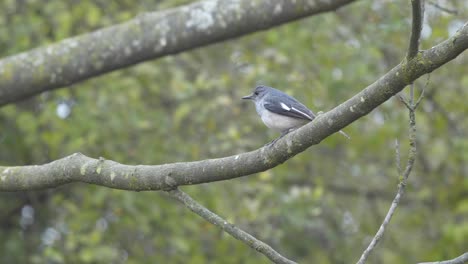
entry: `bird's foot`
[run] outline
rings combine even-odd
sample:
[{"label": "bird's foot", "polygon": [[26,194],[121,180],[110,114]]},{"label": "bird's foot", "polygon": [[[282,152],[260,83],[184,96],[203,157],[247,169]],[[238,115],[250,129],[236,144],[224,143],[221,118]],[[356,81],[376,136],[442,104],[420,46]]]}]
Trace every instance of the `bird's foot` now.
[{"label": "bird's foot", "polygon": [[275,139],[264,145],[264,147],[268,147],[274,145],[275,142],[276,144],[276,140],[277,141],[282,137],[279,137]]},{"label": "bird's foot", "polygon": [[290,129],[283,131],[279,137],[266,144],[265,143],[265,147],[271,146],[273,145],[280,139],[289,133],[295,130],[297,128],[290,128]]}]

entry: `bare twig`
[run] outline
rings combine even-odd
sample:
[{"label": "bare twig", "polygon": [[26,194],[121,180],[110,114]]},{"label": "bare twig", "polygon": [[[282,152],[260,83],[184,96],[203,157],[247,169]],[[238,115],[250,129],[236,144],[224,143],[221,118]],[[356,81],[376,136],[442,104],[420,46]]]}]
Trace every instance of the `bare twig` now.
[{"label": "bare twig", "polygon": [[366,261],[371,252],[383,236],[386,227],[389,223],[400,201],[402,195],[404,191],[405,183],[401,182],[400,182],[398,191],[396,196],[393,201],[391,206],[383,222],[378,231],[369,245],[366,249],[361,256],[361,257],[357,263],[360,264],[364,264]]},{"label": "bare twig", "polygon": [[417,109],[420,103],[424,97],[425,95],[425,91],[429,83],[430,79],[430,72],[427,76],[426,82],[419,97],[416,102],[414,107],[416,108],[414,109]]},{"label": "bare twig", "polygon": [[415,104],[415,109],[417,109],[420,103],[424,97],[425,93],[425,89],[423,89],[418,99]]},{"label": "bare twig", "polygon": [[460,264],[467,263],[468,261],[468,252],[465,253],[458,257],[450,260],[441,261],[431,262],[422,262],[418,264]]},{"label": "bare twig", "polygon": [[[389,210],[388,211],[379,229],[369,245],[364,251],[359,259],[358,264],[364,264],[372,251],[383,236],[386,228],[388,225],[404,193],[408,177],[412,170],[416,157],[416,127],[415,114],[416,106],[414,102],[414,84],[410,83],[410,93],[408,102],[402,95],[398,96],[405,105],[409,111],[409,123],[410,127],[409,132],[409,138],[410,148],[406,168],[401,176],[401,168],[399,168],[400,158],[398,140],[396,146],[396,152],[397,168],[399,173],[400,181],[396,195]],[[415,57],[419,50],[419,41],[422,29],[423,7],[420,0],[412,0],[412,29],[410,38],[410,42],[406,59],[409,61]],[[420,101],[418,98],[418,105]]]},{"label": "bare twig", "polygon": [[400,101],[408,108],[410,107],[407,101],[404,96],[399,94],[398,96],[397,96]]},{"label": "bare twig", "polygon": [[[383,236],[386,228],[388,225],[397,207],[400,202],[401,197],[403,196],[408,178],[412,170],[416,157],[416,128],[415,115],[414,92],[414,88],[411,84],[410,94],[410,98],[408,102],[406,100],[402,99],[405,104],[408,108],[409,112],[410,127],[409,134],[409,139],[410,147],[407,164],[405,170],[401,176],[400,174],[400,182],[398,186],[398,190],[396,195],[388,212],[384,219],[384,220],[376,234],[369,245],[363,253],[357,264],[364,264],[372,251]],[[399,164],[400,157],[399,150],[399,146],[397,142],[396,147],[396,154],[397,164]],[[401,172],[401,168],[398,168],[399,173]]]},{"label": "bare twig", "polygon": [[435,2],[431,1],[427,1],[427,3],[431,5],[440,10],[453,15],[458,15],[458,11],[453,9],[450,9],[446,7],[442,6]]},{"label": "bare twig", "polygon": [[398,139],[396,139],[395,142],[395,158],[397,170],[399,177],[401,177],[403,172],[402,173],[401,163],[400,148]]},{"label": "bare twig", "polygon": [[407,56],[407,60],[409,60],[416,56],[419,50],[419,42],[422,28],[423,16],[423,6],[421,2],[421,0],[411,0],[412,6],[412,29],[411,33],[409,46]]},{"label": "bare twig", "polygon": [[272,262],[277,263],[295,264],[296,263],[284,257],[277,252],[267,244],[257,239],[251,235],[235,226],[209,210],[197,202],[187,194],[176,188],[172,190],[166,192],[182,203],[192,211],[197,214],[203,218],[207,221],[219,227],[226,232],[235,238],[241,241],[264,255],[269,258]]}]

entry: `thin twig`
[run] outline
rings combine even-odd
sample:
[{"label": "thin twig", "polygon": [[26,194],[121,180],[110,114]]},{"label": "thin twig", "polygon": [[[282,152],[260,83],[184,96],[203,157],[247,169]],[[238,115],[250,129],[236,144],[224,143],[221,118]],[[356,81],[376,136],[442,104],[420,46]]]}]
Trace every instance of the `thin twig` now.
[{"label": "thin twig", "polygon": [[416,108],[414,109],[417,109],[420,103],[424,97],[425,95],[425,89],[423,89],[417,101],[416,102],[414,107]]},{"label": "thin twig", "polygon": [[192,211],[197,214],[203,218],[207,221],[219,227],[226,232],[235,238],[243,242],[252,248],[256,250],[264,255],[269,258],[272,262],[277,263],[295,264],[296,263],[284,257],[277,252],[267,244],[257,239],[251,235],[235,226],[209,210],[197,202],[187,194],[176,188],[166,192],[170,195],[182,203]]},{"label": "thin twig", "polygon": [[420,95],[415,104],[415,110],[417,109],[420,103],[424,97],[425,96],[425,92],[430,80],[430,74],[428,74],[427,77],[426,82],[424,86]]},{"label": "thin twig", "polygon": [[411,0],[412,8],[412,29],[411,33],[409,46],[407,56],[407,60],[411,60],[414,56],[415,57],[419,50],[419,42],[422,28],[423,16],[423,6],[421,2],[421,0]]},{"label": "thin twig", "polygon": [[[415,115],[414,94],[413,94],[410,99],[409,103],[410,107],[408,108],[409,112],[409,119],[410,123],[409,138],[410,147],[407,165],[404,173],[403,174],[403,178],[402,182],[405,183],[412,169],[415,160],[416,154],[416,124]],[[415,85],[411,84],[411,90],[409,91],[412,91],[414,86]]]},{"label": "thin twig", "polygon": [[467,263],[468,261],[468,252],[465,253],[458,257],[450,260],[441,261],[431,262],[422,262],[418,264],[460,264]]},{"label": "thin twig", "polygon": [[453,15],[458,15],[458,11],[454,9],[450,9],[446,7],[439,5],[439,4],[432,1],[427,1],[427,3],[431,5],[440,10]]},{"label": "thin twig", "polygon": [[386,216],[378,231],[367,248],[366,249],[361,256],[361,257],[357,263],[360,264],[364,264],[366,261],[371,252],[383,236],[386,227],[389,223],[400,201],[403,190],[405,185],[401,182],[399,185],[399,187],[398,191]]},{"label": "thin twig", "polygon": [[[372,251],[383,236],[386,228],[388,225],[397,207],[400,202],[401,197],[403,196],[408,178],[412,170],[416,157],[416,128],[415,115],[414,94],[414,90],[413,85],[411,85],[410,98],[408,102],[404,101],[408,107],[409,111],[409,122],[410,120],[409,139],[410,147],[407,164],[405,170],[401,176],[400,174],[400,183],[398,184],[398,188],[397,193],[393,201],[391,206],[386,215],[379,229],[369,245],[365,250],[357,263],[360,264],[364,264]],[[399,147],[397,144],[397,160],[399,160]],[[401,171],[401,168],[398,169]]]},{"label": "thin twig", "polygon": [[[405,104],[409,111],[409,123],[410,127],[409,132],[409,138],[410,148],[406,168],[402,175],[400,175],[400,182],[398,185],[397,193],[379,229],[369,245],[364,251],[359,259],[358,264],[364,264],[372,251],[383,236],[386,228],[388,225],[404,193],[408,177],[412,170],[416,157],[416,131],[415,110],[416,108],[414,102],[414,85],[411,83],[410,90],[410,97],[408,101],[401,95],[399,97],[401,101]],[[419,41],[422,28],[423,6],[420,0],[412,0],[412,28],[407,56],[406,58],[408,61],[417,55],[419,48]],[[399,150],[397,147],[397,156],[399,155]],[[398,168],[400,174],[401,168]],[[398,162],[399,163],[399,157],[397,157]]]},{"label": "thin twig", "polygon": [[410,108],[410,107],[407,100],[406,100],[404,96],[399,94],[398,96],[397,94],[398,99],[408,108]]},{"label": "thin twig", "polygon": [[399,142],[397,138],[395,141],[395,158],[397,170],[399,177],[403,177],[402,176],[401,160],[400,151]]}]

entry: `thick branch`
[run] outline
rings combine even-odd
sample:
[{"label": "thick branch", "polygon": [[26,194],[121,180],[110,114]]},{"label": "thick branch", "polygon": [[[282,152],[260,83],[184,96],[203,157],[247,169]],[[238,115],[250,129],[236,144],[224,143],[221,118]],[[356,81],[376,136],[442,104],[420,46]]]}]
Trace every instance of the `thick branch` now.
[{"label": "thick branch", "polygon": [[458,257],[450,260],[440,261],[432,262],[428,262],[418,263],[421,264],[463,264],[468,262],[468,252],[465,253]]},{"label": "thick branch", "polygon": [[239,240],[268,257],[271,261],[275,263],[288,264],[293,264],[296,263],[284,257],[277,252],[267,244],[257,239],[251,235],[235,226],[229,223],[225,220],[201,205],[192,198],[187,194],[183,192],[176,188],[176,189],[168,191],[170,195],[182,203],[191,210],[203,218],[207,221],[219,227],[226,232],[235,238]]},{"label": "thick branch", "polygon": [[192,162],[185,162],[151,166],[140,165],[136,166],[125,165],[112,161],[102,159],[98,160],[89,158],[81,154],[77,154],[40,166],[0,167],[0,191],[13,191],[49,188],[72,182],[83,182],[121,189],[140,191],[147,190],[173,189],[177,186],[210,182],[230,179],[248,175],[270,169],[282,163],[313,145],[317,144],[331,134],[338,131],[366,114],[399,92],[406,86],[422,75],[431,72],[456,57],[468,48],[468,22],[453,36],[429,50],[421,52],[412,60],[403,62],[391,70],[375,82],[345,102],[328,112],[318,116],[315,120],[291,133],[276,142],[273,146],[260,148],[254,151],[228,157]]},{"label": "thick branch", "polygon": [[62,87],[114,70],[148,60],[210,44],[251,33],[256,31],[263,30],[308,16],[334,10],[356,0],[299,0],[295,1],[285,0],[270,1],[266,0],[212,0],[199,2],[160,12],[147,13],[125,23],[110,27],[62,41],[58,43],[33,50],[0,60],[0,106],[45,91]]}]

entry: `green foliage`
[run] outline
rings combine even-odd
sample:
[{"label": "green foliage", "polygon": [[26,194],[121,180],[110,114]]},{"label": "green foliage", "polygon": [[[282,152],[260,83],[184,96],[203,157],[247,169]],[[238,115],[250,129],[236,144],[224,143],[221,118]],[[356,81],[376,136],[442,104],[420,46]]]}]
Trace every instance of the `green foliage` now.
[{"label": "green foliage", "polygon": [[[124,69],[0,109],[0,163],[7,165],[42,164],[79,151],[93,157],[103,157],[127,164],[157,164],[219,157],[258,148],[277,136],[266,129],[256,116],[253,104],[239,100],[260,83],[283,89],[317,111],[327,111],[367,86],[405,57],[410,27],[410,7],[407,1],[357,2],[335,13],[316,16],[267,31]],[[397,137],[401,143],[402,161],[406,158],[408,121],[406,108],[397,100],[391,100],[345,129],[352,138],[349,142],[337,134],[273,170],[240,179],[182,188],[210,209],[271,245],[286,256],[303,263],[342,263],[356,260],[378,228],[396,190],[398,179],[394,159],[394,142]],[[226,234],[159,192],[128,192],[81,184],[74,184],[50,190],[0,195],[0,263],[268,263],[266,258]],[[419,155],[404,200],[370,263],[402,263],[451,258],[463,252],[468,242],[468,182],[467,178],[468,142],[466,138],[468,106],[466,102],[468,79],[466,72],[467,59],[466,54],[433,73],[427,89],[427,96],[417,114]],[[188,1],[72,1],[0,1],[0,55],[6,56],[124,21],[149,10],[159,10],[184,3]],[[447,37],[449,24],[466,16],[467,10],[460,9],[460,16],[447,15],[428,6],[428,21],[433,33],[422,41],[422,48],[428,48]],[[71,112],[62,119],[57,114],[58,108],[68,106]],[[425,80],[417,81],[417,87],[424,86]],[[28,217],[29,208],[33,208],[33,217]]]}]

